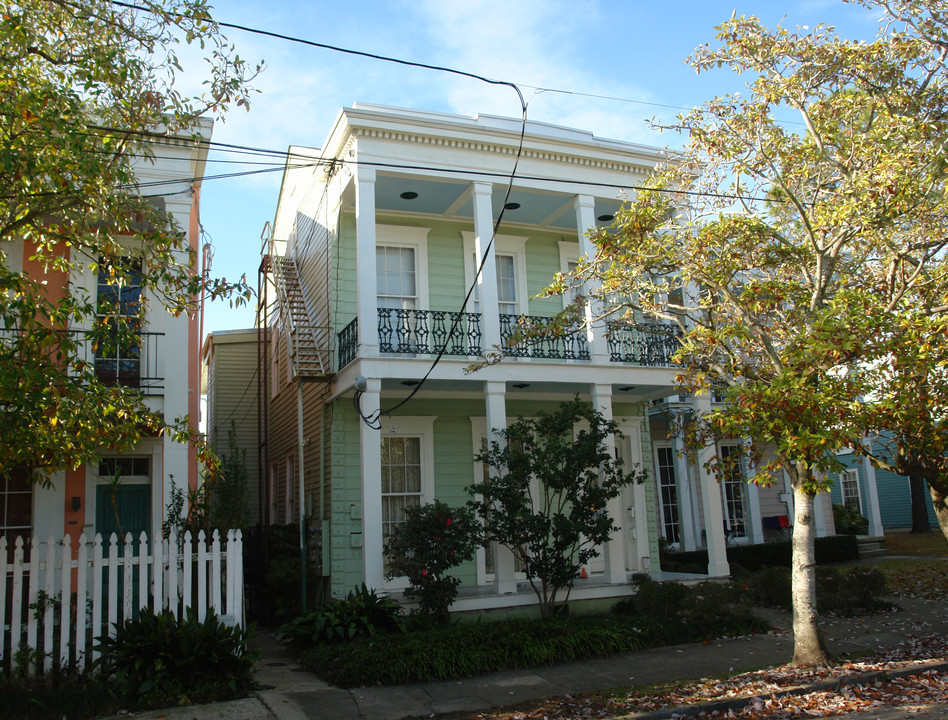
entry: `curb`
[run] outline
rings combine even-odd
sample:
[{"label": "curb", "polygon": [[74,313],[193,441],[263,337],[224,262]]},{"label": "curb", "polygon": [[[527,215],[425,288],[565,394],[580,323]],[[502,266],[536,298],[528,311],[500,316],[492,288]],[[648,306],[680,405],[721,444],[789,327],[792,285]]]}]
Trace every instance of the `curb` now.
[{"label": "curb", "polygon": [[928,672],[948,673],[948,661],[938,660],[927,664],[923,664],[891,670],[873,671],[844,676],[807,685],[795,686],[764,695],[753,695],[680,707],[674,707],[651,711],[614,716],[613,720],[665,720],[675,717],[692,717],[704,713],[735,711],[743,709],[756,699],[771,698],[777,699],[830,690],[837,690],[848,685],[865,685],[881,680],[905,677]]}]

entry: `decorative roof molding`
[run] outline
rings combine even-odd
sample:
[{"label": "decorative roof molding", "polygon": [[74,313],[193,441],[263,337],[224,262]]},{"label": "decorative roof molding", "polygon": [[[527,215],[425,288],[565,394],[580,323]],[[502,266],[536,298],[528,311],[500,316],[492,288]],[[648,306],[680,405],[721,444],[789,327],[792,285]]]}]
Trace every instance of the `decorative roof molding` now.
[{"label": "decorative roof molding", "polygon": [[[358,138],[367,138],[398,142],[431,145],[476,152],[485,152],[512,156],[516,154],[516,148],[506,144],[486,142],[481,140],[436,136],[366,127],[352,127],[352,135]],[[560,164],[575,165],[609,171],[648,176],[653,170],[651,166],[588,157],[579,155],[532,148],[525,146],[520,157]],[[346,149],[352,148],[351,138]]]}]

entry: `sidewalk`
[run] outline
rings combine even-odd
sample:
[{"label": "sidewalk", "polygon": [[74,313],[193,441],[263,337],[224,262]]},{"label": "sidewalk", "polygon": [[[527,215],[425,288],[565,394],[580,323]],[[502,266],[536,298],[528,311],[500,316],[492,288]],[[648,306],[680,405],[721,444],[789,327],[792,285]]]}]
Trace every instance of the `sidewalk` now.
[{"label": "sidewalk", "polygon": [[[152,720],[207,720],[221,718],[228,720],[304,720],[311,719],[356,720],[390,720],[513,705],[538,698],[731,673],[788,662],[793,654],[789,612],[769,611],[763,614],[776,629],[768,634],[721,640],[706,644],[692,644],[651,649],[610,658],[593,659],[549,667],[499,672],[473,678],[398,686],[349,689],[334,688],[300,667],[272,634],[259,633],[255,643],[262,653],[256,680],[263,686],[256,697],[230,702],[145,713],[136,716]],[[821,623],[832,653],[869,652],[895,647],[912,635],[948,634],[948,612],[941,606],[914,600],[900,600],[901,612],[850,619],[827,618]]]}]

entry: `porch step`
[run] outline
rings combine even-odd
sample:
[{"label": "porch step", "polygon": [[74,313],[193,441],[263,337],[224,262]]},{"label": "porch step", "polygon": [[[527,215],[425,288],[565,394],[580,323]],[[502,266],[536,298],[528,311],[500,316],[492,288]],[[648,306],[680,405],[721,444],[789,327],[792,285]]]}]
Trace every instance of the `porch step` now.
[{"label": "porch step", "polygon": [[885,545],[885,541],[884,537],[879,537],[859,536],[857,539],[858,549],[860,558],[880,557],[889,555],[889,552]]}]

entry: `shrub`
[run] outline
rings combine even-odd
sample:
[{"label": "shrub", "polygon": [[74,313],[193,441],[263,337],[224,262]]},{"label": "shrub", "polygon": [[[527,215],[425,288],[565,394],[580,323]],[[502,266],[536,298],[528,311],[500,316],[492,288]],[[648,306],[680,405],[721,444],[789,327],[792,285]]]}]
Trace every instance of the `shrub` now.
[{"label": "shrub", "polygon": [[351,591],[345,600],[328,603],[298,617],[281,628],[281,632],[287,635],[291,642],[297,645],[334,644],[366,636],[373,637],[380,633],[404,631],[405,627],[402,609],[397,602],[390,598],[381,596],[363,584],[360,589]]},{"label": "shrub", "polygon": [[167,608],[158,613],[143,609],[137,618],[127,620],[116,628],[115,636],[102,638],[96,648],[102,653],[95,668],[105,678],[112,678],[116,697],[146,705],[165,703],[182,704],[232,698],[245,694],[253,688],[253,666],[258,654],[249,648],[247,630],[226,625],[211,611],[202,623],[193,609],[189,608],[184,618],[176,618]]},{"label": "shrub", "polygon": [[613,610],[616,614],[634,617],[647,634],[651,644],[677,643],[708,639],[725,635],[743,635],[765,629],[765,624],[750,612],[750,596],[742,584],[705,582],[690,586],[677,583],[660,583],[643,574],[636,574],[631,581],[637,593],[617,603]]},{"label": "shrub", "polygon": [[[756,571],[764,567],[782,566],[790,568],[791,562],[791,540],[749,545],[732,545],[727,547],[727,556],[729,564],[741,567],[749,571]],[[853,535],[838,535],[834,536],[816,538],[815,543],[816,560],[819,565],[854,560],[859,558],[858,543]],[[700,567],[702,572],[706,572],[708,560],[707,549],[687,552],[668,553],[667,560],[663,559],[662,566],[663,570],[684,572],[683,567],[691,568]]]},{"label": "shrub", "polygon": [[[834,614],[850,616],[892,608],[891,604],[880,599],[888,592],[885,576],[877,569],[856,566],[844,572],[832,567],[817,568],[816,578],[817,607],[820,614]],[[764,606],[791,609],[791,577],[789,568],[774,567],[760,570],[748,576],[744,581],[748,586],[756,603]]]},{"label": "shrub", "polygon": [[635,622],[627,618],[591,617],[522,620],[430,625],[426,630],[404,634],[393,634],[370,638],[360,638],[348,643],[307,648],[300,654],[300,661],[325,680],[341,687],[422,682],[464,677],[501,670],[545,665],[644,649],[649,643]]},{"label": "shrub", "polygon": [[446,620],[449,608],[456,598],[460,580],[446,572],[462,563],[473,559],[480,540],[480,526],[471,507],[452,508],[441,500],[421,506],[409,506],[404,509],[404,522],[396,526],[396,530],[384,547],[388,561],[388,578],[406,576],[410,583],[404,594],[407,599],[418,599],[422,614],[431,614]]},{"label": "shrub", "polygon": [[835,527],[838,534],[851,535],[864,535],[868,533],[868,520],[860,514],[857,510],[845,506],[841,504],[833,504],[833,515]]}]

